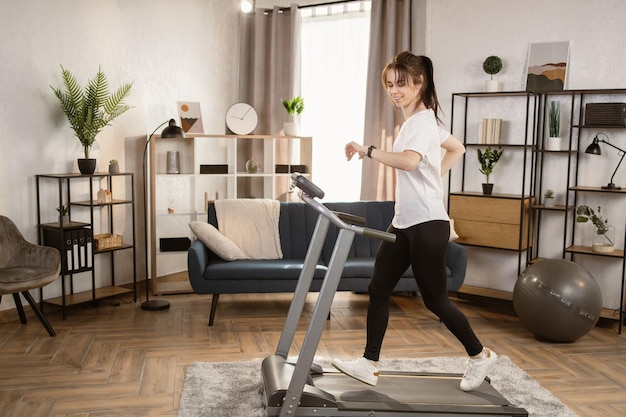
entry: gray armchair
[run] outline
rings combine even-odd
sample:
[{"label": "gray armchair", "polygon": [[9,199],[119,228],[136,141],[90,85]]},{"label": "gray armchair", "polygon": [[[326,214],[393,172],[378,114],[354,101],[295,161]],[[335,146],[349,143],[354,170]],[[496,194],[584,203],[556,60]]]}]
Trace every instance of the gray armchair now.
[{"label": "gray armchair", "polygon": [[21,323],[25,324],[27,320],[19,295],[21,293],[50,335],[55,337],[56,333],[39,308],[28,290],[40,288],[56,280],[60,272],[60,254],[58,250],[51,247],[35,245],[26,241],[13,222],[5,216],[0,216],[0,301],[3,294],[12,294],[14,299]]}]

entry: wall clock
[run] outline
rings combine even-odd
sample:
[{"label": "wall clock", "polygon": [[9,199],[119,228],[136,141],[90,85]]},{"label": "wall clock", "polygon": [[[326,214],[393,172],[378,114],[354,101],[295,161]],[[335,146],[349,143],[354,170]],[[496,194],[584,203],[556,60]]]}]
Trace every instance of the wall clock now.
[{"label": "wall clock", "polygon": [[230,106],[226,113],[226,127],[235,134],[242,135],[250,134],[256,129],[258,122],[258,115],[255,109],[250,104],[239,102]]}]

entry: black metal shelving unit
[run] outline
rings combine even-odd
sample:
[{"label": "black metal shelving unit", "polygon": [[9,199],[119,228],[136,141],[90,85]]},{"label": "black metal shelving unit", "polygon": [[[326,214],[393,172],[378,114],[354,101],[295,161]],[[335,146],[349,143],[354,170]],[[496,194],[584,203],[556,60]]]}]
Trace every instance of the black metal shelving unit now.
[{"label": "black metal shelving unit", "polygon": [[[39,289],[42,308],[44,303],[60,306],[64,320],[66,316],[66,306],[89,302],[94,302],[101,299],[132,293],[135,302],[137,298],[136,287],[137,276],[136,271],[134,177],[133,173],[95,173],[91,175],[75,174],[44,174],[36,175],[38,238],[40,244],[57,248],[61,254],[61,281],[62,293],[60,297],[44,300],[43,289]],[[97,250],[94,239],[94,212],[99,209],[106,210],[107,228],[100,232],[113,234],[115,227],[115,219],[114,210],[116,206],[130,207],[130,215],[132,234],[131,243],[125,243]],[[133,267],[133,290],[116,285],[115,251],[128,250],[132,251]],[[65,223],[61,218],[54,222],[45,222],[44,218],[50,219],[50,215],[43,215],[42,210],[52,213],[56,207],[42,206],[42,198],[43,186],[57,186],[57,207],[63,205],[69,208],[69,222]],[[110,253],[111,286],[96,288],[95,273],[95,255]],[[104,181],[107,190],[111,192],[111,196],[117,196],[116,185],[116,177],[125,182],[125,195],[130,195],[130,198],[117,199],[113,198],[109,201],[99,201],[93,197]],[[88,200],[75,200],[72,196],[72,185],[77,187],[80,182],[87,183]],[[89,273],[91,282],[91,291],[74,292],[75,279],[84,279],[84,273]],[[88,210],[88,221],[73,221],[71,217],[77,217],[77,211],[83,209]]]}]

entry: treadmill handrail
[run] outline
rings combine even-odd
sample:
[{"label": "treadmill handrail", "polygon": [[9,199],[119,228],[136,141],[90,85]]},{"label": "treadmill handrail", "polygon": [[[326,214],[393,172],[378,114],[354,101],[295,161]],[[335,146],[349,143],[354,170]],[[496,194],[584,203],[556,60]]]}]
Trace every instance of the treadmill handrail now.
[{"label": "treadmill handrail", "polygon": [[300,198],[313,208],[320,214],[327,218],[336,226],[341,229],[353,230],[355,233],[363,236],[382,240],[390,243],[394,243],[397,235],[379,230],[366,227],[349,224],[343,221],[337,214],[326,207],[306,192],[311,187],[318,192],[318,190],[323,193],[320,189],[305,178],[299,174],[293,174],[292,177],[297,187],[301,189]]}]

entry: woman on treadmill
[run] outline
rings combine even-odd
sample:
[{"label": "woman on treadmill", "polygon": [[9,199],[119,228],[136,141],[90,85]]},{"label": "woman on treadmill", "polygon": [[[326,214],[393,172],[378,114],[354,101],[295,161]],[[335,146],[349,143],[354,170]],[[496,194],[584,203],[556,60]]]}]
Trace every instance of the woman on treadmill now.
[{"label": "woman on treadmill", "polygon": [[[444,194],[441,177],[446,174],[465,152],[463,144],[439,125],[438,112],[440,108],[433,79],[432,61],[427,56],[417,56],[405,51],[397,54],[382,72],[382,82],[394,107],[403,109],[404,122],[393,145],[392,152],[350,142],[344,147],[348,162],[357,154],[360,160],[366,156],[396,170],[395,214],[388,231],[397,235],[395,243],[382,242],[377,255],[369,288],[370,298],[367,315],[367,339],[363,357],[351,361],[333,360],[333,365],[342,372],[367,384],[376,385],[378,378],[378,360],[389,317],[389,302],[393,289],[407,268],[411,266],[423,300],[427,308],[438,316],[455,337],[462,343],[469,357],[466,370],[459,387],[464,391],[470,391],[479,387],[497,358],[496,353],[482,346],[466,317],[448,298],[446,279],[445,255],[450,232],[449,218],[444,205]],[[442,159],[442,147],[445,153]]]}]

